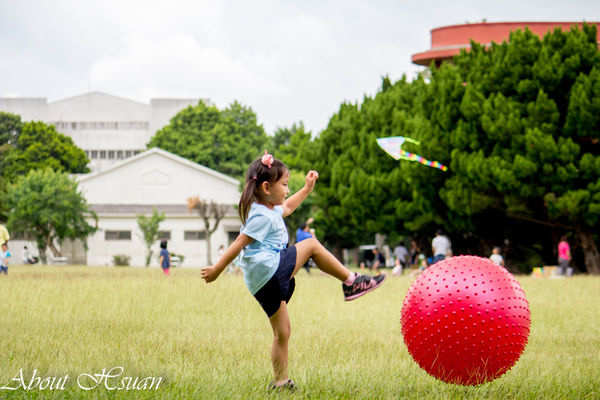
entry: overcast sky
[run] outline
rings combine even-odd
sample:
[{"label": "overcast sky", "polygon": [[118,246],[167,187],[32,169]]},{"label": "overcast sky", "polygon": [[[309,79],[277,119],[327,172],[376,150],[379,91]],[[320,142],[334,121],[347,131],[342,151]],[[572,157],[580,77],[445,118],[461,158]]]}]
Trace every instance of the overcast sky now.
[{"label": "overcast sky", "polygon": [[51,101],[74,96],[90,91],[99,91],[143,102],[160,97],[209,98],[221,109],[235,100],[253,108],[268,133],[301,120],[312,133],[320,132],[343,101],[360,101],[365,94],[373,95],[380,85],[382,76],[387,75],[395,81],[405,74],[411,79],[422,68],[411,64],[411,54],[430,49],[430,30],[437,27],[468,22],[535,21],[600,21],[600,0],[506,0],[502,1],[380,0],[257,0],[253,1],[173,0],[164,1],[142,0],[0,0],[0,96],[44,97]]}]

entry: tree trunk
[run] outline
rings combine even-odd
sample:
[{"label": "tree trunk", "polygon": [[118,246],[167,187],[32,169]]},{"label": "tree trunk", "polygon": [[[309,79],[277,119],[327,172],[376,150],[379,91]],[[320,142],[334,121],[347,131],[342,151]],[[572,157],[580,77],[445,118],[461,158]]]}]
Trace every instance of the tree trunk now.
[{"label": "tree trunk", "polygon": [[334,249],[333,249],[332,253],[339,261],[343,263],[343,249],[340,241],[336,241]]},{"label": "tree trunk", "polygon": [[581,241],[581,245],[584,252],[586,269],[589,274],[600,275],[600,257],[598,249],[595,243],[592,235],[588,228],[580,231],[579,230],[578,234]]},{"label": "tree trunk", "polygon": [[146,252],[145,266],[148,267],[151,261],[153,255],[153,251],[151,247],[147,247]]},{"label": "tree trunk", "polygon": [[43,241],[39,242],[37,242],[38,253],[42,264],[47,265],[46,248],[46,247]]},{"label": "tree trunk", "polygon": [[208,265],[214,265],[212,264],[211,247],[211,234],[210,230],[207,225],[207,227],[205,230],[205,236],[207,248],[207,261]]},{"label": "tree trunk", "polygon": [[61,253],[60,252],[54,245],[51,237],[49,236],[48,236],[46,241],[47,245],[50,249],[55,257],[61,257]]}]

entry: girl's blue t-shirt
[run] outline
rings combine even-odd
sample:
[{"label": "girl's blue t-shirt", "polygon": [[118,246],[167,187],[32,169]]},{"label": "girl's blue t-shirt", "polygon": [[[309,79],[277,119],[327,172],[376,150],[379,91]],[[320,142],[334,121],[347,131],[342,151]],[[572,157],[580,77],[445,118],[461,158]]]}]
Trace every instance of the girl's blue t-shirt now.
[{"label": "girl's blue t-shirt", "polygon": [[278,267],[280,258],[280,251],[286,248],[288,241],[288,236],[286,227],[282,217],[283,209],[281,206],[275,206],[273,210],[261,204],[253,203],[249,212],[245,225],[239,231],[255,240],[243,249],[240,255],[240,262],[244,277],[245,284],[253,295],[268,282],[275,273]]},{"label": "girl's blue t-shirt", "polygon": [[165,249],[161,248],[160,252],[159,257],[162,256],[163,258],[162,264],[161,266],[163,269],[170,268],[170,264],[169,253],[167,249]]}]

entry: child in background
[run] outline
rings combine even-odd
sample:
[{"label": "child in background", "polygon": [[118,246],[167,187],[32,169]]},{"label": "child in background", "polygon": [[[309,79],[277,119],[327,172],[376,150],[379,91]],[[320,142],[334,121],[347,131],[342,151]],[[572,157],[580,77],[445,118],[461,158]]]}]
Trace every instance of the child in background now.
[{"label": "child in background", "polygon": [[493,250],[491,257],[490,255],[490,260],[496,264],[500,266],[504,267],[504,261],[502,255],[500,255],[500,247],[494,247]]},{"label": "child in background", "polygon": [[288,345],[290,334],[290,322],[287,306],[295,287],[294,276],[310,257],[319,269],[341,280],[345,300],[353,300],[380,286],[385,279],[385,275],[371,277],[352,273],[324,248],[316,238],[308,238],[287,248],[288,236],[283,218],[291,214],[312,191],[318,178],[317,171],[309,171],[306,177],[304,187],[288,198],[289,169],[280,161],[275,159],[265,151],[265,155],[257,159],[250,165],[246,175],[246,181],[239,204],[239,211],[243,226],[239,235],[214,266],[202,268],[202,277],[208,282],[214,281],[237,255],[241,252],[240,262],[246,285],[266,313],[273,331],[273,340],[271,348],[271,360],[274,373],[274,380],[269,386],[269,390],[298,390],[293,381],[288,378]]},{"label": "child in background", "polygon": [[170,254],[167,249],[167,242],[166,240],[162,240],[160,244],[161,249],[160,252],[160,262],[159,260],[160,265],[163,270],[163,271],[166,276],[170,276],[171,257]]},{"label": "child in background", "polygon": [[6,243],[1,244],[0,259],[0,276],[3,272],[7,276],[9,259],[11,258],[11,255],[9,251],[8,252],[8,247]]}]

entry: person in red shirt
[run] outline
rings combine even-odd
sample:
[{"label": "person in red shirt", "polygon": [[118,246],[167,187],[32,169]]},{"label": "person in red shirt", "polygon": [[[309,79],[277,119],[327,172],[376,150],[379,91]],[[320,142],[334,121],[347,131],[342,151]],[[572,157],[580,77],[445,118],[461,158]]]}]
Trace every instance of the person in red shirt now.
[{"label": "person in red shirt", "polygon": [[563,235],[558,245],[558,255],[559,273],[564,276],[567,272],[571,258],[570,248],[566,235]]}]

